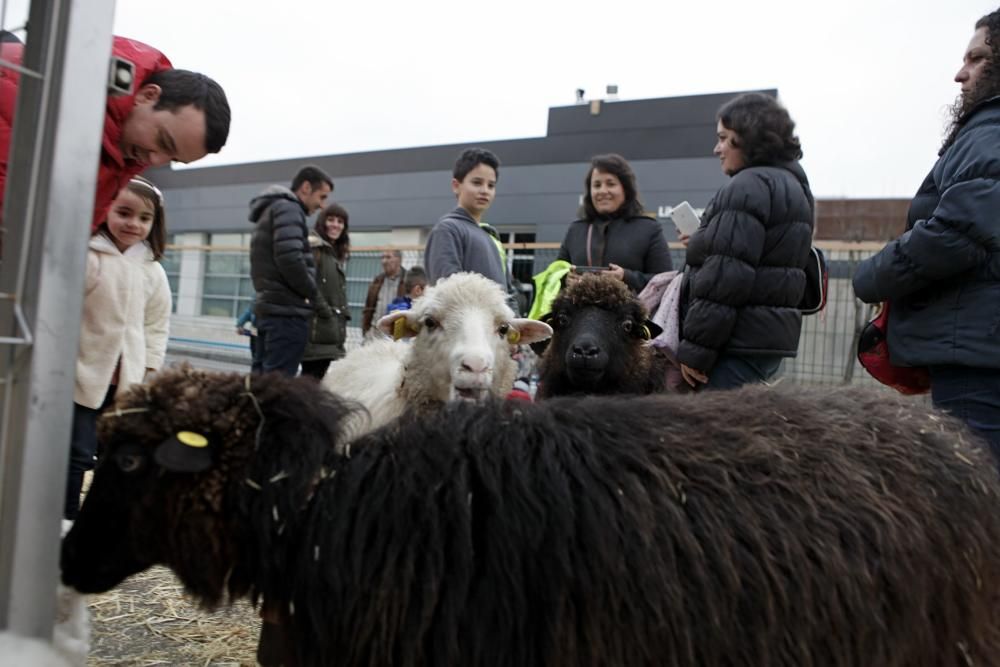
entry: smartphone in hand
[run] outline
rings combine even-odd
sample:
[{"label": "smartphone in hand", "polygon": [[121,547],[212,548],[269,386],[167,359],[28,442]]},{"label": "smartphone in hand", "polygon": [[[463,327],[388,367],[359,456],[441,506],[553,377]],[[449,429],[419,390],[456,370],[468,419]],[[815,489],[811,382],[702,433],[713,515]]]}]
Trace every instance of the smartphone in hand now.
[{"label": "smartphone in hand", "polygon": [[573,271],[578,274],[591,273],[598,273],[608,271],[610,267],[592,266],[574,266]]},{"label": "smartphone in hand", "polygon": [[700,219],[697,214],[687,201],[683,201],[672,209],[671,213],[671,217],[679,233],[683,235],[690,236],[697,230],[700,225]]}]

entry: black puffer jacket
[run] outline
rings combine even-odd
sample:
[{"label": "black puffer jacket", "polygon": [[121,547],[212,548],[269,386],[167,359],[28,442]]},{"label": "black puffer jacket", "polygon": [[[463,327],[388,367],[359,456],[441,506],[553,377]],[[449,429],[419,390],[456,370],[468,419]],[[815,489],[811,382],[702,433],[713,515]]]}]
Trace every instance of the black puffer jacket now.
[{"label": "black puffer jacket", "polygon": [[911,202],[906,232],[859,266],[853,281],[857,297],[869,303],[891,300],[888,343],[893,363],[904,366],[958,365],[979,368],[1000,369],[1000,97],[987,100],[972,110],[954,141],[941,156]]},{"label": "black puffer jacket", "polygon": [[710,372],[721,353],[740,355],[766,355],[794,357],[797,353],[802,317],[798,307],[805,289],[805,268],[811,247],[814,203],[805,173],[796,162],[779,166],[750,167],[739,172],[716,195],[705,210],[701,226],[692,236],[687,247],[686,302],[678,357],[681,363],[703,372]]},{"label": "black puffer jacket", "polygon": [[311,316],[313,309],[312,301],[316,293],[314,260],[309,246],[305,207],[290,189],[280,186],[270,186],[250,202],[249,220],[256,225],[251,242],[251,277],[257,294],[255,312],[258,317],[277,316]]},{"label": "black puffer jacket", "polygon": [[[652,276],[673,269],[669,250],[659,222],[646,216],[636,216],[629,218],[615,218],[607,220],[577,220],[570,224],[557,258],[581,266],[592,264],[606,267],[612,263],[624,268],[624,282],[635,292],[642,291]],[[588,230],[590,238],[590,252],[588,256]]]}]

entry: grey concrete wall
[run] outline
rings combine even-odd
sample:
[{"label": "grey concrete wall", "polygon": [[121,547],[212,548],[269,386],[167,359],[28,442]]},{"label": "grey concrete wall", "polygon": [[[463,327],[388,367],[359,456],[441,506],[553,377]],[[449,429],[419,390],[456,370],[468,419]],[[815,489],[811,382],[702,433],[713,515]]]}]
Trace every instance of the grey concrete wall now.
[{"label": "grey concrete wall", "polygon": [[[388,230],[392,228],[429,227],[456,204],[450,186],[450,171],[434,171],[342,177],[333,174],[335,188],[333,199],[343,204],[351,214],[351,229],[356,230]],[[588,163],[502,167],[497,197],[486,217],[494,226],[536,231],[538,242],[561,241],[567,224],[576,217]],[[253,226],[247,222],[248,201],[270,183],[194,186],[165,189],[169,228],[172,233],[195,232],[250,232]],[[655,213],[660,206],[673,206],[686,198],[695,208],[703,207],[725,180],[714,157],[691,159],[648,160],[634,162],[642,199],[647,209]]]}]

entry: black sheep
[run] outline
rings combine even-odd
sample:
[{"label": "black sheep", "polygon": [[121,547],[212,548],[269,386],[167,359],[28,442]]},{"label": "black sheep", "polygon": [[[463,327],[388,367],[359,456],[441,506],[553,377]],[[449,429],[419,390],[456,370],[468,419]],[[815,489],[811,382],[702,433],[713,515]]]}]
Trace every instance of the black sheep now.
[{"label": "black sheep", "polygon": [[544,321],[553,327],[553,334],[541,359],[541,369],[537,394],[539,398],[577,394],[647,394],[667,391],[667,371],[671,363],[664,353],[648,342],[659,334],[660,327],[648,320],[645,309],[624,283],[611,277],[597,274],[585,274],[560,294],[553,303],[551,312],[544,317]]},{"label": "black sheep", "polygon": [[164,373],[149,385],[126,392],[99,425],[106,451],[78,520],[63,544],[63,581],[85,592],[100,592],[156,562],[171,566],[193,595],[208,605],[248,595],[278,610],[300,665],[503,666],[625,665],[934,667],[1000,663],[1000,482],[988,454],[956,420],[878,392],[802,389],[790,394],[758,387],[695,396],[599,397],[449,406],[436,414],[404,418],[361,439],[341,456],[332,447],[349,406],[309,382],[272,376],[253,380],[186,370]]}]

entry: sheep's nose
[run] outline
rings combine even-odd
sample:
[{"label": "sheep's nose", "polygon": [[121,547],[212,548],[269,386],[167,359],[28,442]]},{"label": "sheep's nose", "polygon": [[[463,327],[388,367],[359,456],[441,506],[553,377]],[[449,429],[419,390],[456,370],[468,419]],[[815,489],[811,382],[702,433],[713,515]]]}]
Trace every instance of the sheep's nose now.
[{"label": "sheep's nose", "polygon": [[489,365],[486,359],[480,356],[468,356],[461,359],[461,370],[472,373],[482,373],[488,370]]},{"label": "sheep's nose", "polygon": [[600,349],[596,344],[591,341],[583,341],[572,345],[571,350],[574,355],[587,358],[597,357],[600,353]]}]

